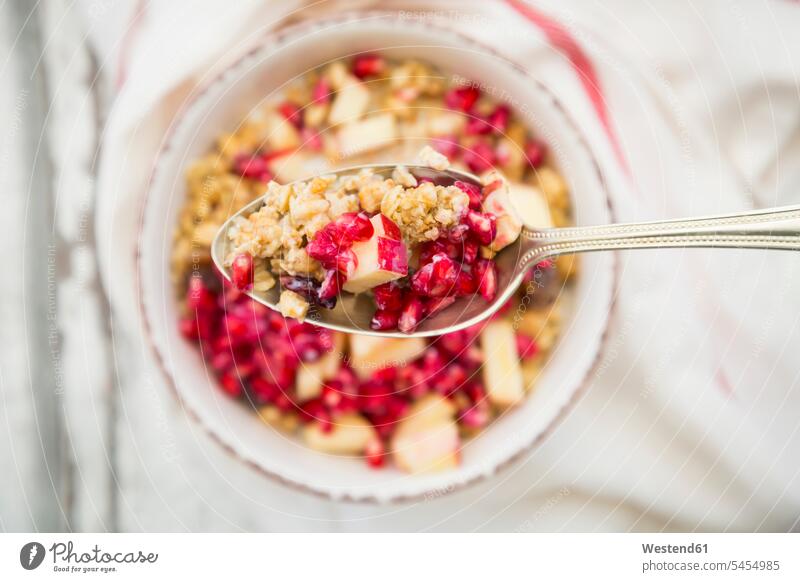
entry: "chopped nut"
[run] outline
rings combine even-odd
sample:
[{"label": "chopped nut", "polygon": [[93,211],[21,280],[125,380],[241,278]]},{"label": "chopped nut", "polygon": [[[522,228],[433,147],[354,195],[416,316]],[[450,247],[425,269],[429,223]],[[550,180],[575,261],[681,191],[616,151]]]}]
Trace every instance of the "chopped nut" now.
[{"label": "chopped nut", "polygon": [[438,171],[443,171],[449,168],[450,163],[447,157],[433,149],[431,146],[425,146],[420,152],[418,156],[419,159],[422,164]]}]

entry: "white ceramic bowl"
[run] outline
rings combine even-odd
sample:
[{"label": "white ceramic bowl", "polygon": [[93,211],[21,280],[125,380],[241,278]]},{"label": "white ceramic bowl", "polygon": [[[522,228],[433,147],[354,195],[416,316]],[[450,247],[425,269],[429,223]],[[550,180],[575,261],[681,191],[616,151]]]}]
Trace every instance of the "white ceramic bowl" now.
[{"label": "white ceramic bowl", "polygon": [[184,173],[188,163],[210,150],[216,136],[231,129],[258,103],[289,80],[322,63],[360,51],[379,51],[390,56],[415,57],[432,62],[446,72],[481,81],[514,98],[524,117],[549,144],[561,171],[570,185],[578,224],[599,224],[611,221],[610,207],[600,171],[567,112],[537,79],[456,32],[434,28],[431,24],[377,17],[364,18],[363,13],[300,25],[264,39],[262,43],[198,93],[177,118],[154,171],[146,202],[139,244],[139,258],[142,305],[155,351],[169,381],[186,408],[221,445],[255,468],[290,485],[334,498],[361,501],[392,501],[417,498],[433,492],[448,492],[490,475],[543,438],[569,406],[587,380],[598,355],[613,302],[613,257],[608,254],[585,255],[560,339],[532,395],[464,446],[461,466],[451,471],[421,476],[405,475],[394,469],[370,470],[362,460],[325,455],[308,449],[301,442],[265,426],[252,411],[225,396],[204,364],[196,348],[178,333],[176,304],[169,274],[172,233],[185,194]]}]

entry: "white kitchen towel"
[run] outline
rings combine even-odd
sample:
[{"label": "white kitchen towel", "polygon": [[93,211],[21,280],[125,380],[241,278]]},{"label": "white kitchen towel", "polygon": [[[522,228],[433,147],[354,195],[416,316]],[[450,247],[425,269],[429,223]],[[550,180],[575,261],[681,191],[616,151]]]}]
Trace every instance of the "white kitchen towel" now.
[{"label": "white kitchen towel", "polygon": [[[611,184],[618,220],[643,220],[800,202],[800,65],[800,6],[788,1],[641,2],[614,0],[601,3],[546,0],[529,5],[515,0],[461,2],[299,2],[226,2],[206,0],[119,1],[117,10],[98,10],[94,0],[84,0],[91,38],[115,95],[104,134],[97,212],[98,244],[104,282],[113,304],[115,332],[134,338],[140,333],[134,262],[135,236],[144,188],[160,140],[184,96],[272,28],[352,7],[435,11],[433,16],[475,36],[532,70],[563,99],[585,130]],[[359,507],[339,507],[330,529],[624,530],[634,529],[797,530],[800,517],[800,452],[798,379],[800,259],[792,253],[674,250],[620,254],[620,289],[608,343],[589,390],[551,437],[524,461],[486,485],[418,507],[397,511]]]}]

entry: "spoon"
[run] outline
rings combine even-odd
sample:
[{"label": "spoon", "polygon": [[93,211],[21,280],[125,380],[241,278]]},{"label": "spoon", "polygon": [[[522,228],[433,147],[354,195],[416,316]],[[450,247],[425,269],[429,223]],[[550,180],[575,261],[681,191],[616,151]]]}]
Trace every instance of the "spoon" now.
[{"label": "spoon", "polygon": [[[490,304],[478,295],[459,298],[450,307],[422,320],[413,333],[405,333],[398,330],[376,331],[369,327],[375,308],[369,295],[342,293],[333,310],[311,305],[306,320],[323,327],[344,332],[390,337],[435,336],[469,327],[491,316],[510,298],[522,283],[526,272],[542,261],[559,255],[607,250],[688,247],[725,248],[746,248],[800,250],[800,205],[796,205],[725,215],[649,222],[563,228],[538,228],[522,215],[523,228],[519,238],[495,256],[498,274],[498,293]],[[261,207],[263,200],[257,199],[240,210],[223,224],[212,243],[211,253],[214,263],[227,279],[231,279],[230,268],[224,266],[223,261],[229,251],[228,230],[237,216],[247,216]],[[447,186],[458,180],[480,185],[478,178],[472,174],[451,169],[438,171],[425,166],[406,166],[417,178],[429,178],[437,184]],[[267,292],[247,293],[254,300],[276,311],[282,287],[277,285]],[[397,164],[375,164],[337,170],[337,174],[356,173],[363,168],[369,168],[377,175],[389,177]]]}]

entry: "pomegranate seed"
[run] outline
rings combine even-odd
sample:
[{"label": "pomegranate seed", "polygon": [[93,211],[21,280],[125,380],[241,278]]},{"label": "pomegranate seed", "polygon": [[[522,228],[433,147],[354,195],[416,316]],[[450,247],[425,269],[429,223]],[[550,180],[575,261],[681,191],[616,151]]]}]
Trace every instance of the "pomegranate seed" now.
[{"label": "pomegranate seed", "polygon": [[491,417],[490,409],[488,403],[484,400],[483,400],[476,403],[469,408],[459,413],[458,419],[460,423],[469,428],[482,428],[487,425]]},{"label": "pomegranate seed", "polygon": [[216,299],[214,295],[206,286],[201,276],[194,275],[189,278],[187,289],[187,307],[191,310],[206,310],[216,308]]},{"label": "pomegranate seed", "polygon": [[280,394],[280,390],[278,386],[262,377],[256,377],[250,380],[250,390],[256,402],[261,403],[269,402],[276,398]]},{"label": "pomegranate seed", "polygon": [[385,462],[386,453],[384,444],[380,439],[376,438],[369,441],[365,448],[365,456],[368,466],[375,468],[379,468],[383,466]]},{"label": "pomegranate seed", "polygon": [[236,398],[242,395],[242,385],[240,380],[236,374],[231,372],[225,372],[220,377],[220,383],[224,391],[230,396]]},{"label": "pomegranate seed", "polygon": [[459,270],[457,264],[446,254],[442,252],[434,254],[430,262],[426,264],[415,273],[411,281],[411,286],[412,290],[421,295],[431,297],[441,297],[446,295],[454,288],[458,275]]},{"label": "pomegranate seed", "polygon": [[495,160],[494,152],[491,146],[485,142],[481,141],[474,144],[463,153],[463,161],[474,174],[481,174],[489,170],[493,167]]},{"label": "pomegranate seed", "polygon": [[335,221],[335,224],[340,230],[347,241],[365,241],[372,237],[374,233],[374,228],[368,216],[363,212],[356,213],[351,212],[340,215]]},{"label": "pomegranate seed", "polygon": [[199,338],[198,325],[194,318],[183,318],[179,320],[179,329],[182,335],[188,339],[192,340],[196,340]]},{"label": "pomegranate seed", "polygon": [[272,176],[268,168],[266,160],[260,156],[253,156],[242,154],[235,157],[233,161],[233,171],[244,178],[263,182],[267,182],[271,180]]},{"label": "pomegranate seed", "polygon": [[504,187],[504,180],[497,179],[484,186],[482,192],[484,200],[488,196],[493,192],[503,187]]},{"label": "pomegranate seed", "polygon": [[397,327],[400,315],[400,311],[396,310],[385,310],[380,309],[376,310],[370,323],[371,330],[387,330],[396,329]]},{"label": "pomegranate seed", "polygon": [[516,344],[518,353],[520,358],[525,359],[534,357],[538,351],[538,347],[535,340],[526,334],[517,333],[516,338]]},{"label": "pomegranate seed", "polygon": [[501,134],[505,132],[508,126],[508,122],[510,115],[510,110],[508,106],[500,103],[488,117],[487,121],[493,131]]},{"label": "pomegranate seed", "polygon": [[547,149],[546,145],[538,140],[530,140],[525,146],[525,155],[528,162],[532,168],[537,169],[543,164]]},{"label": "pomegranate seed", "polygon": [[455,286],[455,294],[459,296],[473,295],[478,289],[477,282],[469,271],[463,268],[458,274]]},{"label": "pomegranate seed", "polygon": [[470,112],[480,96],[480,92],[475,86],[467,86],[465,87],[455,87],[446,92],[444,99],[445,104],[447,107],[465,112]]},{"label": "pomegranate seed", "polygon": [[461,149],[459,145],[457,137],[439,137],[431,139],[431,146],[438,152],[445,156],[452,161],[456,159]]},{"label": "pomegranate seed", "polygon": [[426,310],[428,315],[432,315],[448,307],[454,303],[456,299],[452,296],[444,296],[446,297],[437,298],[432,300],[427,303]]},{"label": "pomegranate seed", "polygon": [[347,280],[352,276],[356,269],[358,264],[358,259],[355,253],[352,249],[348,248],[346,249],[341,249],[337,255],[336,266],[337,269]]},{"label": "pomegranate seed", "polygon": [[385,69],[385,60],[381,57],[377,55],[366,54],[355,57],[353,62],[352,71],[355,76],[361,79],[367,78],[368,77],[380,75]]},{"label": "pomegranate seed", "polygon": [[315,152],[323,151],[323,143],[321,135],[311,128],[303,127],[300,132],[300,136],[302,147]]},{"label": "pomegranate seed", "polygon": [[410,293],[406,299],[403,309],[400,314],[398,322],[398,329],[406,333],[413,331],[421,321],[424,313],[424,306],[420,298]]},{"label": "pomegranate seed", "polygon": [[495,298],[497,291],[497,271],[494,261],[486,259],[478,259],[475,264],[473,274],[478,284],[478,290],[481,295],[486,301],[491,302]]},{"label": "pomegranate seed", "polygon": [[325,277],[319,288],[317,295],[320,300],[326,300],[334,298],[339,294],[342,282],[342,275],[335,270],[328,270],[325,275]]},{"label": "pomegranate seed", "polygon": [[474,263],[477,258],[479,251],[479,244],[475,241],[471,239],[464,240],[462,251],[462,260],[464,264],[470,265]]},{"label": "pomegranate seed", "polygon": [[483,196],[481,189],[478,185],[471,183],[460,181],[456,181],[453,185],[465,193],[469,196],[469,207],[474,210],[480,210],[482,206]]},{"label": "pomegranate seed", "polygon": [[289,101],[281,103],[277,108],[278,112],[298,129],[302,128],[303,122],[302,113],[299,107],[295,104]]},{"label": "pomegranate seed", "polygon": [[403,290],[397,282],[392,281],[373,288],[375,303],[380,310],[388,310],[393,311],[401,309],[403,302]]},{"label": "pomegranate seed", "polygon": [[323,77],[321,77],[314,86],[312,90],[312,101],[316,104],[322,104],[330,102],[331,89],[327,80]]},{"label": "pomegranate seed", "polygon": [[232,272],[231,278],[233,283],[238,290],[246,290],[252,286],[254,273],[253,258],[249,253],[241,253],[234,258],[231,266]]},{"label": "pomegranate seed", "polygon": [[306,250],[309,256],[319,261],[326,268],[336,268],[336,260],[340,247],[340,243],[334,240],[330,230],[324,228],[315,234],[315,235],[306,247]]},{"label": "pomegranate seed", "polygon": [[469,210],[465,216],[464,221],[481,244],[488,245],[493,241],[496,235],[496,218],[491,213],[481,213],[474,210]]},{"label": "pomegranate seed", "polygon": [[482,117],[478,116],[469,118],[466,123],[465,132],[468,135],[484,135],[488,134],[492,131],[492,127],[487,120]]}]

